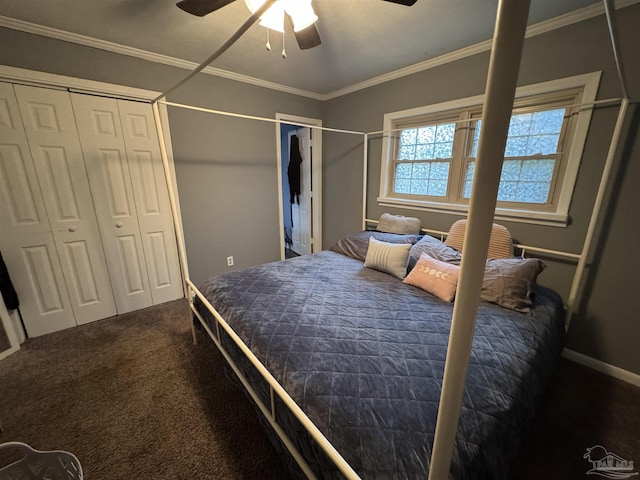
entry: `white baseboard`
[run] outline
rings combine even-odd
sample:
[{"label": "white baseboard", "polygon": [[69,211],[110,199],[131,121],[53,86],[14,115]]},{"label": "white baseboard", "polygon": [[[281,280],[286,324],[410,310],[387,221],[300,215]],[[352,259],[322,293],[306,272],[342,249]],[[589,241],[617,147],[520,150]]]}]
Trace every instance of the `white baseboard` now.
[{"label": "white baseboard", "polygon": [[569,349],[565,348],[561,355],[565,358],[611,376],[636,386],[640,387],[640,375],[606,363],[596,359]]}]

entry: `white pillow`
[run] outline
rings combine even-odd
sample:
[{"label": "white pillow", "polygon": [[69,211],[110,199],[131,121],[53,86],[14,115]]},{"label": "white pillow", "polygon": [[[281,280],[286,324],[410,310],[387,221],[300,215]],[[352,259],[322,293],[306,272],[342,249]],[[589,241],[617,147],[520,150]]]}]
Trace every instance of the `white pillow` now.
[{"label": "white pillow", "polygon": [[407,265],[411,244],[395,244],[379,241],[372,237],[369,239],[369,245],[363,266],[391,274],[400,279],[404,279],[406,275]]}]

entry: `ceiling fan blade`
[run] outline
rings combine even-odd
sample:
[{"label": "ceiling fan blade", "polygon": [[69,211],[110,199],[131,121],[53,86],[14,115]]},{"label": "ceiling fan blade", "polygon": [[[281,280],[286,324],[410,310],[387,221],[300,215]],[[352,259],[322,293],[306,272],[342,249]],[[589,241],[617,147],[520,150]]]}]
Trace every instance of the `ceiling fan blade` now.
[{"label": "ceiling fan blade", "polygon": [[[321,45],[320,35],[314,23],[308,27],[298,32],[294,31],[294,34],[300,49],[303,50],[312,48]],[[290,17],[287,15],[288,19],[289,17],[290,24],[293,28],[293,24]]]},{"label": "ceiling fan blade", "polygon": [[298,45],[301,50],[309,49],[320,45],[321,41],[319,33],[315,25],[315,23],[304,29],[297,32],[294,30],[294,26],[293,21],[290,15],[285,14],[289,25],[294,32]]},{"label": "ceiling fan blade", "polygon": [[182,0],[176,4],[179,8],[188,13],[202,17],[227,5],[234,2],[236,0]]},{"label": "ceiling fan blade", "polygon": [[414,5],[417,1],[418,0],[383,0],[385,1],[402,5],[406,6],[410,6]]}]

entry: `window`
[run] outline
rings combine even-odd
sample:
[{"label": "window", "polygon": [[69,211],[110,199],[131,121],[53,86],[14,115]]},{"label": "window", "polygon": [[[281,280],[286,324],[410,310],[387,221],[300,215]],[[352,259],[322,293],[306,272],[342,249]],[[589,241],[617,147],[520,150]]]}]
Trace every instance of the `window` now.
[{"label": "window", "polygon": [[398,150],[398,159],[395,164],[394,191],[398,193],[438,196],[446,196],[448,178],[453,148],[453,141],[455,130],[455,123],[443,123],[439,124],[401,130]]},{"label": "window", "polygon": [[[569,206],[590,119],[591,108],[576,109],[574,105],[593,102],[601,74],[595,73],[524,87],[518,89],[509,128],[499,189],[496,216],[523,221],[566,226]],[[481,128],[482,96],[465,99],[385,115],[385,136],[383,141],[382,170],[379,203],[386,205],[399,205],[434,211],[466,211],[470,196]]]}]

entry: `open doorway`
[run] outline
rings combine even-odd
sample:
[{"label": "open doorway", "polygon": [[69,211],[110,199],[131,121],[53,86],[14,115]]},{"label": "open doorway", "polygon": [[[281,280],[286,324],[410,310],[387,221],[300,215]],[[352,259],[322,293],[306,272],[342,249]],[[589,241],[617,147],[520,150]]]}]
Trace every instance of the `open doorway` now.
[{"label": "open doorway", "polygon": [[312,127],[322,127],[322,120],[283,114],[276,114],[276,119],[282,122],[276,124],[278,158],[280,238],[281,260],[322,250],[321,236],[322,176],[322,130]]}]

